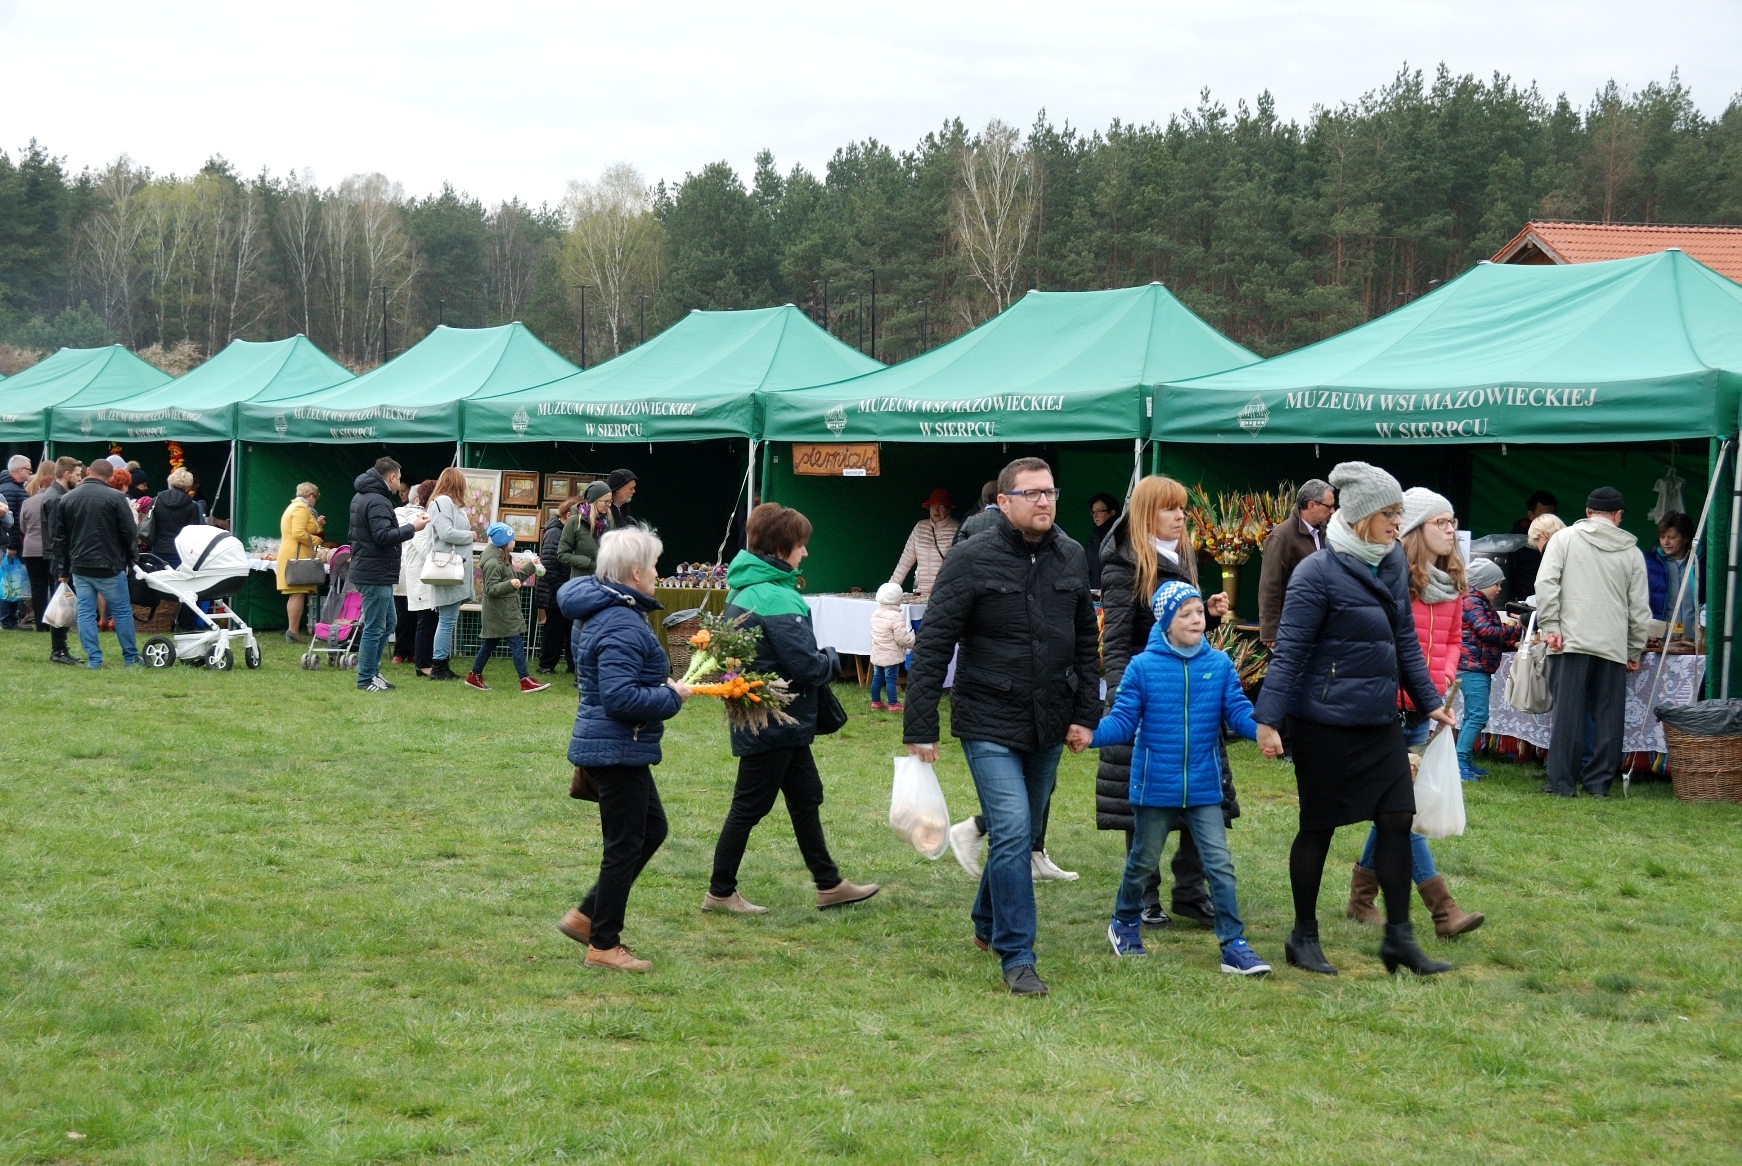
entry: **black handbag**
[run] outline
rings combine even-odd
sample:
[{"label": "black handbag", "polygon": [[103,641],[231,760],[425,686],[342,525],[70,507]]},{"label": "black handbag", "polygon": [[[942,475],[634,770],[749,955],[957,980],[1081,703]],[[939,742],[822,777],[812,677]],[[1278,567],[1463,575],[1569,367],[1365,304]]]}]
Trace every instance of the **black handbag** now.
[{"label": "black handbag", "polygon": [[596,782],[588,770],[577,764],[574,768],[568,797],[578,800],[590,801],[595,803],[599,802],[599,794]]},{"label": "black handbag", "polygon": [[815,731],[817,735],[827,735],[835,733],[847,723],[848,718],[844,708],[829,684],[822,684],[818,690],[818,702]]}]

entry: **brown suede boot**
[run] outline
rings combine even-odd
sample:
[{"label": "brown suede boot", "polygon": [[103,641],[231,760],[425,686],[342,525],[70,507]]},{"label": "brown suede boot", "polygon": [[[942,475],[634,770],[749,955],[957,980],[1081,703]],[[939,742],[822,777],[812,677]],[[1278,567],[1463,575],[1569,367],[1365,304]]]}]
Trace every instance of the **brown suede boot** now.
[{"label": "brown suede boot", "polygon": [[1417,889],[1433,920],[1436,935],[1442,938],[1450,938],[1470,932],[1480,927],[1486,921],[1482,913],[1465,913],[1452,898],[1443,875],[1436,874],[1433,878],[1417,885]]},{"label": "brown suede boot", "polygon": [[557,925],[557,929],[569,938],[583,944],[589,943],[591,934],[591,920],[577,908],[571,908]]},{"label": "brown suede boot", "polygon": [[637,958],[624,946],[620,944],[612,949],[604,950],[589,945],[585,961],[586,966],[634,972],[646,972],[652,967],[651,961]]},{"label": "brown suede boot", "polygon": [[1353,868],[1350,895],[1345,912],[1346,916],[1368,925],[1381,925],[1385,920],[1374,904],[1379,890],[1376,872],[1364,869],[1357,864]]},{"label": "brown suede boot", "polygon": [[855,885],[844,879],[830,890],[819,890],[816,895],[817,909],[824,910],[863,901],[877,894],[880,888],[877,884]]}]

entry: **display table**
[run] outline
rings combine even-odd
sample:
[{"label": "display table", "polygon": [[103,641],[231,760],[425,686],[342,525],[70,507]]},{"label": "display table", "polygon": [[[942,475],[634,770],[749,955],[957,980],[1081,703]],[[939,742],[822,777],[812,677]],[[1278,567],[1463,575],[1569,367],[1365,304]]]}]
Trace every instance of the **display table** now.
[{"label": "display table", "polygon": [[[1659,660],[1657,653],[1644,655],[1639,671],[1627,674],[1623,750],[1627,752],[1667,752],[1660,723],[1646,706]],[[1504,701],[1504,685],[1516,658],[1516,652],[1503,653],[1500,666],[1494,675],[1487,732],[1491,735],[1510,736],[1545,749],[1551,746],[1553,712],[1533,715],[1518,711]],[[1658,705],[1691,705],[1699,700],[1707,659],[1702,655],[1671,655],[1654,702]],[[1461,693],[1453,711],[1461,716]]]},{"label": "display table", "polygon": [[[832,647],[840,654],[869,656],[871,651],[871,618],[879,606],[874,597],[838,594],[805,595],[811,614],[814,632],[819,647]],[[911,627],[922,619],[926,608],[924,601],[902,604],[903,617]]]}]

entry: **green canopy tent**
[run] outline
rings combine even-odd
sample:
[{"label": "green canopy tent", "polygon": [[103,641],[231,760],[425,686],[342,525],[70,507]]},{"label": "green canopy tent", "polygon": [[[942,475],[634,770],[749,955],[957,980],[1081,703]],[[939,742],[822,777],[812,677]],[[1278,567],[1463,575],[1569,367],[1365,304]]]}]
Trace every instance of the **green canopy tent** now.
[{"label": "green canopy tent", "polygon": [[635,468],[639,480],[634,512],[660,529],[672,561],[712,559],[740,496],[739,487],[759,434],[758,393],[834,382],[884,367],[827,334],[792,305],[744,311],[694,311],[653,339],[594,368],[528,389],[474,395],[461,403],[467,465],[503,469],[549,469],[552,457],[567,469],[610,471],[607,461],[625,461]]},{"label": "green canopy tent", "polygon": [[[98,441],[122,444],[127,454],[135,443],[148,443],[154,456],[141,459],[154,485],[162,485],[168,472],[167,443],[176,442],[207,495],[208,505],[216,509],[225,478],[234,475],[238,404],[263,393],[311,393],[351,379],[352,375],[301,335],[275,342],[234,341],[206,362],[171,383],[118,398],[98,386],[82,390],[52,408],[48,435],[58,450],[70,443]],[[236,490],[231,490],[230,519],[240,529]]]},{"label": "green canopy tent", "polygon": [[[1258,365],[1160,386],[1151,423],[1160,463],[1175,473],[1220,477],[1221,484],[1267,484],[1282,475],[1323,476],[1333,462],[1358,457],[1388,466],[1407,484],[1430,484],[1449,494],[1475,535],[1508,531],[1528,492],[1546,487],[1560,496],[1563,515],[1577,518],[1584,495],[1597,484],[1616,484],[1630,500],[1625,523],[1648,547],[1656,535],[1648,516],[1652,484],[1670,463],[1687,479],[1685,505],[1698,516],[1716,456],[1715,438],[1735,432],[1742,393],[1742,287],[1675,250],[1637,258],[1568,266],[1479,265],[1436,291],[1355,329]],[[1713,567],[1722,567],[1718,539],[1707,539]]]},{"label": "green canopy tent", "polygon": [[173,378],[118,345],[89,349],[63,349],[0,384],[0,442],[9,452],[47,453],[49,409],[77,394],[88,394],[100,400],[115,401],[164,385]]},{"label": "green canopy tent", "polygon": [[[959,518],[975,510],[981,484],[1014,456],[1035,453],[1053,463],[1065,496],[1062,525],[1082,536],[1088,531],[1088,496],[1100,490],[1122,496],[1147,433],[1145,417],[1152,385],[1250,364],[1258,358],[1211,328],[1156,282],[1142,287],[1092,292],[1030,292],[999,315],[946,345],[890,368],[822,387],[763,393],[767,493],[807,511],[818,528],[811,547],[817,562],[805,572],[813,590],[873,585],[888,575],[928,493],[939,485],[951,491]],[[880,477],[810,476],[793,473],[791,443],[879,442]]]}]

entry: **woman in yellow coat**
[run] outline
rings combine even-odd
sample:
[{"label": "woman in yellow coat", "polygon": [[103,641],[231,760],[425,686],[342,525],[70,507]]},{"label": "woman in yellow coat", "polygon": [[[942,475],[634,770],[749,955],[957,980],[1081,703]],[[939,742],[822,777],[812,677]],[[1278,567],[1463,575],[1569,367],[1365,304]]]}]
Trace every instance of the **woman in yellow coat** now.
[{"label": "woman in yellow coat", "polygon": [[314,585],[292,586],[286,583],[286,566],[293,559],[315,558],[325,520],[314,508],[319,496],[319,490],[313,483],[303,482],[296,487],[296,496],[281,517],[280,544],[276,561],[277,589],[287,597],[287,612],[290,622],[284,636],[288,642],[302,642],[296,631],[302,624],[307,596],[318,591]]}]

